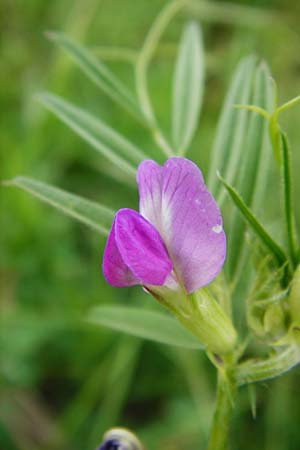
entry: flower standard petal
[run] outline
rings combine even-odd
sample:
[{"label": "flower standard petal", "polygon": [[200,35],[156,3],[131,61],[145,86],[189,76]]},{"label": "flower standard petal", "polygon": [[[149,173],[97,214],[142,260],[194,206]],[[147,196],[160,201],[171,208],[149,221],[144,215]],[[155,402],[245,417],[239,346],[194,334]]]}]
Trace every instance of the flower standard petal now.
[{"label": "flower standard petal", "polygon": [[157,231],[161,231],[161,203],[162,199],[161,197],[162,175],[162,167],[152,160],[145,160],[138,166],[136,178],[139,190],[139,209],[141,214],[156,227]]},{"label": "flower standard petal", "polygon": [[226,238],[222,226],[222,218],[218,207],[212,196],[207,190],[200,170],[193,162],[183,158],[171,158],[163,165],[162,182],[163,237],[175,266],[189,294],[190,293],[209,283],[221,269],[226,255]]},{"label": "flower standard petal", "polygon": [[118,248],[124,262],[133,274],[142,284],[163,285],[173,266],[160,235],[151,223],[134,210],[128,209],[122,209],[117,212],[115,223],[115,237]]},{"label": "flower standard petal", "polygon": [[173,157],[166,161],[162,168],[153,162],[147,161],[140,164],[137,177],[140,195],[140,211],[160,232],[177,273],[181,279],[188,293],[190,293],[207,284],[217,275],[223,264],[226,252],[226,240],[222,225],[222,220],[220,212],[212,196],[207,190],[200,170],[195,164],[185,158]]}]

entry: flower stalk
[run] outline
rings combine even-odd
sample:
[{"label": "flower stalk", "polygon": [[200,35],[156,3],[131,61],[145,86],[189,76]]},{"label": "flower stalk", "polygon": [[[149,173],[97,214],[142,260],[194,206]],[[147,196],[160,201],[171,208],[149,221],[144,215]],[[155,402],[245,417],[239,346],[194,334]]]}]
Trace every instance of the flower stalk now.
[{"label": "flower stalk", "polygon": [[228,448],[229,432],[230,423],[233,411],[236,392],[236,385],[233,378],[229,377],[227,372],[219,368],[218,374],[217,389],[217,393],[214,416],[213,417],[210,434],[207,450],[225,450]]}]

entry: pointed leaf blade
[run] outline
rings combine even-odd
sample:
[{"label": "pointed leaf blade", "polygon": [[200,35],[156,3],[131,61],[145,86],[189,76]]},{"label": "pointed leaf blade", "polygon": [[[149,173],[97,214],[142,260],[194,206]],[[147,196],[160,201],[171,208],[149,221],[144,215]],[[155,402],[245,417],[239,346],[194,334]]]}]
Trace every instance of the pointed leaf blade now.
[{"label": "pointed leaf blade", "polygon": [[88,316],[88,321],[97,325],[99,325],[121,332],[145,339],[176,346],[193,349],[197,349],[202,348],[201,343],[186,330],[174,319],[164,314],[139,308],[116,306],[100,306],[92,309]]},{"label": "pointed leaf blade", "polygon": [[139,120],[143,119],[141,111],[136,100],[133,95],[129,90],[109,69],[104,63],[99,60],[88,50],[80,45],[72,39],[59,32],[48,32],[47,37],[66,52],[81,69],[89,79],[97,85],[103,91],[115,101],[134,115]]},{"label": "pointed leaf blade", "polygon": [[235,72],[223,105],[220,118],[218,124],[212,151],[208,180],[208,187],[215,197],[220,207],[224,199],[224,190],[218,181],[216,174],[218,170],[225,176],[229,183],[235,182],[235,178],[240,162],[242,145],[247,126],[248,111],[238,110],[232,106],[236,104],[248,104],[250,101],[251,90],[256,62],[256,57],[250,56],[241,60]]},{"label": "pointed leaf blade", "polygon": [[174,145],[179,154],[184,154],[188,147],[195,133],[201,107],[204,88],[204,53],[201,32],[196,22],[189,22],[184,30],[181,39],[174,73],[173,86],[172,113],[172,136]]},{"label": "pointed leaf blade", "polygon": [[114,215],[114,211],[104,206],[85,199],[45,183],[32,179],[33,178],[19,176],[9,181],[5,182],[6,185],[15,186],[30,193],[41,200],[60,210],[65,214],[70,216],[92,228],[106,236],[108,234]]},{"label": "pointed leaf blade", "polygon": [[[262,207],[261,202],[265,197],[265,190],[268,184],[268,174],[270,170],[272,154],[268,139],[267,121],[262,116],[250,111],[247,118],[247,129],[244,134],[243,143],[240,150],[241,155],[238,173],[236,174],[234,184],[244,201],[246,205],[255,211],[259,211]],[[228,251],[227,266],[230,274],[238,276],[239,270],[243,270],[243,264],[241,264],[241,257],[247,258],[247,251],[243,245],[244,239],[245,224],[236,207],[230,214],[230,226],[228,229]],[[254,72],[251,99],[251,103],[261,108],[268,110],[272,101],[272,92],[270,89],[270,73],[267,66],[263,63],[259,63]],[[258,199],[256,193],[258,188],[262,197]],[[256,202],[259,200],[260,205],[257,207]]]},{"label": "pointed leaf blade", "polygon": [[97,151],[107,158],[111,162],[121,169],[133,180],[135,179],[135,166],[143,159],[148,158],[130,142],[102,121],[96,118],[87,112],[79,108],[59,97],[49,93],[42,93],[37,96],[40,103],[71,128],[77,134],[87,142]]}]

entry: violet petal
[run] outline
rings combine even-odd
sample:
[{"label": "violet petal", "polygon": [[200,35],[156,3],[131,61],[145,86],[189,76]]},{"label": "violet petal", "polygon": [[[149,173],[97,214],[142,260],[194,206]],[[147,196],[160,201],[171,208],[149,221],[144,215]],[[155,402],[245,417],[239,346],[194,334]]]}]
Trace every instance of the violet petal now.
[{"label": "violet petal", "polygon": [[115,237],[115,229],[116,215],[113,224],[111,230],[108,237],[104,251],[102,267],[104,276],[107,282],[111,285],[117,287],[122,287],[131,286],[139,283],[139,281],[132,273],[128,267],[124,262],[117,245]]},{"label": "violet petal", "polygon": [[150,222],[149,222],[136,211],[129,209],[122,209],[117,212],[115,222],[115,237],[118,248],[124,262],[130,270],[133,275],[143,284],[163,285],[172,268],[172,263],[169,257],[163,242],[158,232]]}]

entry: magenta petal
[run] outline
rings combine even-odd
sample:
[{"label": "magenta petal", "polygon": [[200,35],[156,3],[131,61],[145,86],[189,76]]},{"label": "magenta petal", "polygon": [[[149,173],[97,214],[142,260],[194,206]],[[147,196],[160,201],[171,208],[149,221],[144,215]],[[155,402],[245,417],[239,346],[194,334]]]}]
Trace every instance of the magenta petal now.
[{"label": "magenta petal", "polygon": [[172,263],[169,257],[162,240],[157,230],[145,219],[138,212],[128,209],[122,209],[118,211],[115,220],[115,237],[119,252],[124,262],[131,272],[142,284],[163,285],[172,268]]},{"label": "magenta petal", "polygon": [[103,267],[103,273],[106,280],[110,285],[117,287],[124,287],[139,284],[139,280],[134,276],[128,267],[123,260],[118,248],[115,238],[115,226],[116,218],[115,218],[109,235],[107,241],[106,246],[104,251],[102,269]]},{"label": "magenta petal", "polygon": [[[222,225],[222,220],[219,209],[210,193],[206,189],[201,172],[195,164],[184,158],[175,157],[168,159],[162,168],[152,162],[146,161],[139,166],[138,173],[138,179],[140,195],[140,212],[159,230],[176,270],[188,292],[192,292],[209,283],[221,269],[225,258],[226,250],[226,240]],[[158,186],[160,182],[160,200],[159,202]]]}]

